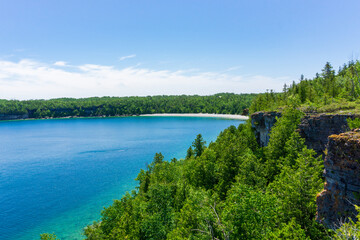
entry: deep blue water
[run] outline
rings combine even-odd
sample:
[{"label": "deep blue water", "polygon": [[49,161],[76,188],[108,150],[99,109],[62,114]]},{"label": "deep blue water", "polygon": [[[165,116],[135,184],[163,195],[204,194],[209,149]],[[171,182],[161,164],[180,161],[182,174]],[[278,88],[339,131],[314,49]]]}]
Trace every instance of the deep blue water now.
[{"label": "deep blue water", "polygon": [[39,239],[39,233],[54,232],[63,240],[83,239],[81,234],[83,227],[99,219],[101,210],[105,206],[109,206],[114,199],[119,199],[125,192],[133,189],[137,185],[134,179],[141,168],[145,168],[147,164],[151,162],[156,152],[162,152],[167,161],[173,157],[182,158],[198,133],[201,133],[207,142],[214,141],[216,137],[222,130],[231,125],[237,126],[242,121],[208,118],[174,117],[126,117],[120,118],[59,119],[53,120],[40,120],[0,122],[0,240],[24,240]]}]

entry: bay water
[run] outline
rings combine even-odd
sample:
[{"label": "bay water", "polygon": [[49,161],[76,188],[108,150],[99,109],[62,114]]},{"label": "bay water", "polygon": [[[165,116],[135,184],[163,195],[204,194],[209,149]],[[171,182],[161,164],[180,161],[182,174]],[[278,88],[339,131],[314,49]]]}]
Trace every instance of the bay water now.
[{"label": "bay water", "polygon": [[100,218],[100,213],[103,208],[110,205],[114,199],[120,199],[125,192],[134,189],[137,184],[135,179],[141,168],[145,169],[147,164],[151,163],[155,153],[160,152],[165,156],[165,160],[169,160],[174,157],[184,159],[187,149],[195,138],[200,132],[206,142],[215,141],[218,133],[231,125],[238,126],[243,121],[214,118],[178,117],[120,117],[118,118],[88,118],[12,121],[0,122],[0,240],[27,240],[40,239],[39,234],[46,232],[51,233],[55,232],[61,240],[72,240],[83,239],[82,230],[85,226]]}]

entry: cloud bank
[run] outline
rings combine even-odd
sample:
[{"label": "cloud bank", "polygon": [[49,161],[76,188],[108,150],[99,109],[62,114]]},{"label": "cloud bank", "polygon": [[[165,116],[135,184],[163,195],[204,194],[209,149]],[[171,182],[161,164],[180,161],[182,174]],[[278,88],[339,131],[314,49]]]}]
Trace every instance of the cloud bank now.
[{"label": "cloud bank", "polygon": [[110,66],[88,64],[73,66],[61,61],[50,64],[28,59],[24,59],[17,62],[0,60],[0,99],[44,99],[64,97],[74,97],[79,98],[97,96],[136,96],[159,95],[171,95],[192,94],[207,95],[222,92],[247,93],[256,92],[263,92],[267,89],[281,90],[284,83],[291,80],[287,77],[283,77],[275,78],[257,75],[251,76],[247,76],[231,75],[226,73],[208,72],[156,70],[142,68],[138,66],[122,68],[121,69]]}]

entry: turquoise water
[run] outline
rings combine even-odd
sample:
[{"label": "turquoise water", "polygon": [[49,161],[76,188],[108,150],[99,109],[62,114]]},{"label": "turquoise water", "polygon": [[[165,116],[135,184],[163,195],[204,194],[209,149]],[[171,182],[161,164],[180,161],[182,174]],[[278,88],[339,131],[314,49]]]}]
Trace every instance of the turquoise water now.
[{"label": "turquoise water", "polygon": [[167,160],[173,157],[182,158],[198,133],[201,133],[207,142],[214,141],[216,137],[222,130],[231,125],[237,126],[242,121],[208,118],[174,117],[126,117],[116,118],[68,119],[19,121],[0,122],[0,240],[24,240],[39,239],[39,233],[54,232],[63,240],[82,239],[82,229],[88,224],[99,219],[101,210],[112,203],[113,199],[119,199],[125,192],[133,189],[137,185],[134,180],[141,168],[145,168],[147,164],[151,162],[156,152],[162,152]]}]

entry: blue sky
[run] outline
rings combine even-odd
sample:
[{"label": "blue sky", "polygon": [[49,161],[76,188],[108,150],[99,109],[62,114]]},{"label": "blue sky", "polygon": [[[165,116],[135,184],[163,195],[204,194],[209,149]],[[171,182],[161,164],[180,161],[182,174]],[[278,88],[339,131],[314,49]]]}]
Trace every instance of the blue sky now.
[{"label": "blue sky", "polygon": [[341,1],[279,0],[248,1],[176,0],[157,1],[145,0],[133,1],[107,0],[97,1],[63,0],[59,1],[39,0],[0,0],[0,98],[16,99],[66,97],[147,95],[164,94],[212,94],[220,91],[235,92],[261,92],[270,88],[281,91],[283,84],[299,79],[301,73],[310,79],[316,72],[320,72],[326,61],[330,61],[336,69],[345,62],[359,58],[360,50],[360,0]]}]

